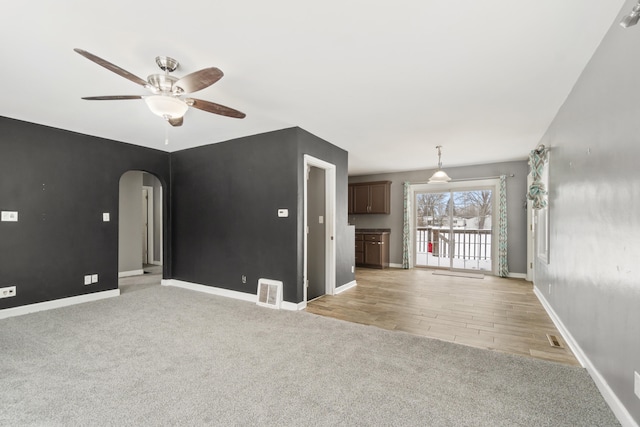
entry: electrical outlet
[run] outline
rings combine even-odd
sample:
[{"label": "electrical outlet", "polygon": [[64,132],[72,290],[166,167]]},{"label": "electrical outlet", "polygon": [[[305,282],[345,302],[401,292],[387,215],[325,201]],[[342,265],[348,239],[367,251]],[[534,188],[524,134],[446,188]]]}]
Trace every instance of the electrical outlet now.
[{"label": "electrical outlet", "polygon": [[91,280],[91,275],[85,275],[84,278],[84,285],[90,285],[92,283]]},{"label": "electrical outlet", "polygon": [[640,397],[640,373],[636,372],[634,372],[634,392],[639,399]]},{"label": "electrical outlet", "polygon": [[242,275],[241,277],[242,283],[246,283],[247,281],[247,279],[245,275]]},{"label": "electrical outlet", "polygon": [[355,271],[355,269],[353,265],[351,267],[351,273],[354,273]]},{"label": "electrical outlet", "polygon": [[16,286],[12,286],[8,287],[0,288],[0,298],[7,298],[16,296]]}]

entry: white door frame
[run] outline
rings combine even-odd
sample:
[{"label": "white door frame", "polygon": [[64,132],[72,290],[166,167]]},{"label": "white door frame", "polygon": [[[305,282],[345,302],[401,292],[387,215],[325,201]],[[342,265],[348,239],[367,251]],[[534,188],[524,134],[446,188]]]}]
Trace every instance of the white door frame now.
[{"label": "white door frame", "polygon": [[153,191],[153,187],[149,186],[143,186],[143,190],[147,190],[147,259],[142,261],[145,264],[154,264],[154,214]]},{"label": "white door frame", "polygon": [[304,179],[303,214],[304,221],[303,232],[303,249],[304,253],[303,260],[303,284],[304,296],[303,305],[306,306],[307,300],[307,289],[308,275],[307,271],[308,263],[308,222],[307,213],[308,191],[308,171],[311,166],[325,170],[325,294],[334,296],[335,288],[336,255],[335,242],[336,198],[336,166],[332,164],[306,154],[305,153],[303,163]]},{"label": "white door frame", "polygon": [[[532,201],[527,198],[527,259],[526,280],[529,281],[534,282],[535,278],[535,271],[534,267],[535,257],[535,239],[534,214]],[[527,176],[527,191],[533,181],[532,175],[530,172]]]}]

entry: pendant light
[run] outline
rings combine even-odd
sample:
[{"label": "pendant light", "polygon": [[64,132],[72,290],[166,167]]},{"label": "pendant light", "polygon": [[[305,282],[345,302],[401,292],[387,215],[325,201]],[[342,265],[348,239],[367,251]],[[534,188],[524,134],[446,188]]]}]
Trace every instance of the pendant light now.
[{"label": "pendant light", "polygon": [[445,171],[442,170],[441,155],[441,150],[442,146],[438,145],[436,147],[438,154],[438,169],[431,177],[428,182],[430,184],[442,184],[451,181],[451,178],[447,175]]}]

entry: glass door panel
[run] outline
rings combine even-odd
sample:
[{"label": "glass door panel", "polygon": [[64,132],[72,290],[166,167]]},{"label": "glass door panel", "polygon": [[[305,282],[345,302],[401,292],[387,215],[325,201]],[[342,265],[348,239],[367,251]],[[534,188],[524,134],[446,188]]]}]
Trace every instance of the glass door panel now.
[{"label": "glass door panel", "polygon": [[452,268],[458,269],[491,271],[491,232],[493,195],[490,189],[459,191],[453,192],[453,210],[452,235],[454,240],[453,247]]},{"label": "glass door panel", "polygon": [[492,271],[491,247],[493,191],[488,189],[417,193],[415,198],[416,214],[416,266],[435,267],[454,269]]},{"label": "glass door panel", "polygon": [[416,250],[416,266],[445,267],[449,268],[451,264],[450,229],[449,225],[450,221],[452,204],[451,191],[445,192],[425,192],[416,194],[416,223],[417,227]]}]

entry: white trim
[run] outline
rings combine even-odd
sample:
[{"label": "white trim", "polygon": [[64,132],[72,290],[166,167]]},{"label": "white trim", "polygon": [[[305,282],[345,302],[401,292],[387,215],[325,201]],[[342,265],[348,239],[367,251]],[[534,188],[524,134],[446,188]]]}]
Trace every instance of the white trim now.
[{"label": "white trim", "polygon": [[527,274],[523,273],[519,273],[509,272],[507,276],[509,278],[527,279]]},{"label": "white trim", "polygon": [[336,288],[334,292],[334,295],[337,295],[345,291],[357,286],[357,282],[354,280],[350,282]]},{"label": "white trim", "polygon": [[[257,303],[257,295],[222,288],[183,281],[175,279],[161,279],[161,285],[166,286],[171,286],[204,293],[253,303]],[[301,310],[306,308],[306,303],[293,303],[282,300],[281,309],[293,311]]]},{"label": "white trim", "polygon": [[534,286],[534,293],[557,328],[582,366],[587,370],[605,400],[620,423],[624,426],[633,427],[638,425],[633,419],[631,415],[610,387],[604,378],[595,367],[553,309],[539,289]]},{"label": "white trim", "polygon": [[397,268],[402,269],[403,267],[403,265],[402,264],[390,263],[389,266],[391,268]]},{"label": "white trim", "polygon": [[95,301],[112,297],[116,297],[120,295],[120,290],[118,289],[87,294],[48,301],[0,310],[0,319],[23,315],[43,311],[65,307],[82,303]]},{"label": "white trim", "polygon": [[572,336],[561,320],[536,286],[534,286],[533,290],[538,299],[558,330],[561,334],[580,363],[582,367],[586,367],[588,360],[585,354]]},{"label": "white trim", "polygon": [[[160,242],[159,247],[160,251],[159,252],[159,264],[155,265],[161,265],[163,264],[164,245],[163,226],[165,220],[164,216],[163,193],[163,188],[162,184],[158,178],[158,182],[160,182],[159,195],[159,201],[158,205],[160,210],[159,214],[160,224],[157,225],[159,229],[159,236]],[[155,264],[155,259],[153,263]]]},{"label": "white trim", "polygon": [[308,258],[307,250],[308,238],[306,230],[308,226],[307,211],[308,188],[307,171],[310,166],[317,167],[325,171],[325,222],[326,226],[325,230],[325,294],[330,295],[335,295],[336,256],[336,166],[332,164],[316,158],[304,153],[303,160],[304,181],[303,190],[303,281],[302,285],[303,289],[303,300],[306,308],[307,296],[307,282],[308,278],[307,274]]},{"label": "white trim", "polygon": [[161,266],[163,265],[162,261],[154,260],[156,261],[153,261],[152,265]]},{"label": "white trim", "polygon": [[143,259],[143,264],[153,264],[154,258],[154,235],[155,231],[154,224],[154,214],[155,210],[154,199],[154,188],[151,186],[143,186],[143,190],[147,190],[147,255],[147,259]]},{"label": "white trim", "polygon": [[[535,262],[535,245],[534,220],[533,205],[532,201],[527,198],[527,267],[526,280],[534,282],[535,274],[534,266]],[[527,193],[533,181],[531,172],[527,176]]]},{"label": "white trim", "polygon": [[285,301],[282,301],[281,308],[282,309],[290,311],[298,311],[303,310],[307,307],[307,303],[303,301],[304,302],[297,303],[293,303]]},{"label": "white trim", "polygon": [[120,278],[132,276],[142,275],[144,274],[144,270],[142,269],[138,270],[134,270],[121,272],[118,272],[118,278]]}]

